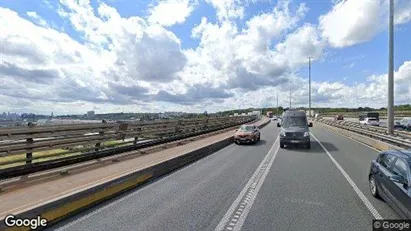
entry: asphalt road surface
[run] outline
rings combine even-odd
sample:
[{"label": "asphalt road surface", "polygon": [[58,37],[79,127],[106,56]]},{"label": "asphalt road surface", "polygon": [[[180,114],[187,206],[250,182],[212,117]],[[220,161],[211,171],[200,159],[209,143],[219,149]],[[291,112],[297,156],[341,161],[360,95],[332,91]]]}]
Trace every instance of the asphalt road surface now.
[{"label": "asphalt road surface", "polygon": [[299,148],[281,149],[276,141],[279,131],[275,121],[262,129],[262,141],[255,145],[231,145],[184,168],[170,174],[150,184],[68,219],[49,229],[70,230],[220,230],[371,230],[374,217],[388,219],[399,219],[398,215],[385,203],[372,197],[368,189],[367,174],[371,160],[376,158],[377,152],[361,144],[318,127],[312,128],[311,151]]}]

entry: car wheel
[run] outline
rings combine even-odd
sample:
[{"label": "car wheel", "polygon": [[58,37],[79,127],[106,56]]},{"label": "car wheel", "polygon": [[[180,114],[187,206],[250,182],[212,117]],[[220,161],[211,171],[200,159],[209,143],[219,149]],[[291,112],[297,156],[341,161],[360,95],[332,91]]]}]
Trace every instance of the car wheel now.
[{"label": "car wheel", "polygon": [[280,148],[284,148],[284,143],[281,143],[280,141]]},{"label": "car wheel", "polygon": [[371,194],[376,198],[380,199],[381,198],[379,194],[378,189],[376,184],[375,179],[373,175],[370,175],[369,180],[369,185]]},{"label": "car wheel", "polygon": [[257,141],[260,141],[261,139],[261,135],[259,135]]},{"label": "car wheel", "polygon": [[306,144],[306,148],[309,149],[311,149],[311,143],[310,142]]},{"label": "car wheel", "polygon": [[237,140],[235,140],[235,144],[240,145],[240,142]]}]

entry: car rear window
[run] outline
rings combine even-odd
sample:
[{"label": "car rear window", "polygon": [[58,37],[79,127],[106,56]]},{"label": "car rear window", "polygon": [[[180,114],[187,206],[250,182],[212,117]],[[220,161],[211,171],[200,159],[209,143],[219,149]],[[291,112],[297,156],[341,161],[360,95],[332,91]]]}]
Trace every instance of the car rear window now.
[{"label": "car rear window", "polygon": [[377,121],[377,119],[373,118],[369,118],[368,121]]},{"label": "car rear window", "polygon": [[242,131],[253,131],[254,130],[254,126],[241,126],[239,130]]}]

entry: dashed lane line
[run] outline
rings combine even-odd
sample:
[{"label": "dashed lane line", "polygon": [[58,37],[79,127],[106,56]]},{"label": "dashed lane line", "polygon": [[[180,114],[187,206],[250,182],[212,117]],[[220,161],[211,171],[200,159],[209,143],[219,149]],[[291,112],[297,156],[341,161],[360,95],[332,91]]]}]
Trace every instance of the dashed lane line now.
[{"label": "dashed lane line", "polygon": [[236,231],[240,230],[248,214],[265,179],[270,169],[279,150],[279,135],[265,157],[249,180],[240,193],[236,199],[232,204],[228,210],[225,215],[217,226],[215,230],[217,231],[228,230],[232,230]]}]

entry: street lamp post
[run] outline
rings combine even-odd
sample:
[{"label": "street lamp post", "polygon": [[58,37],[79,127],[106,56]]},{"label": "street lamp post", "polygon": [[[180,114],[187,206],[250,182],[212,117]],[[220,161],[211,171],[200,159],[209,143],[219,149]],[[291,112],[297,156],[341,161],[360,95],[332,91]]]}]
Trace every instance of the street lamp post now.
[{"label": "street lamp post", "polygon": [[310,57],[308,58],[309,60],[309,117],[311,117],[311,59],[314,57]]},{"label": "street lamp post", "polygon": [[278,102],[279,101],[278,96],[278,91],[277,93],[277,115],[279,115],[279,111]]},{"label": "street lamp post", "polygon": [[394,20],[393,16],[394,12],[394,4],[393,0],[390,0],[389,13],[389,60],[388,81],[388,98],[387,115],[388,119],[387,124],[387,133],[392,135],[393,134],[394,126],[394,112],[393,108],[394,100],[394,69],[393,71],[394,66],[393,62],[394,42],[394,34],[393,32]]}]

